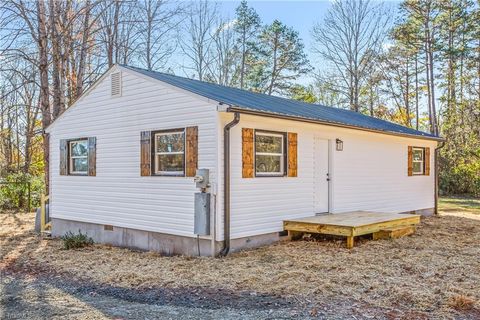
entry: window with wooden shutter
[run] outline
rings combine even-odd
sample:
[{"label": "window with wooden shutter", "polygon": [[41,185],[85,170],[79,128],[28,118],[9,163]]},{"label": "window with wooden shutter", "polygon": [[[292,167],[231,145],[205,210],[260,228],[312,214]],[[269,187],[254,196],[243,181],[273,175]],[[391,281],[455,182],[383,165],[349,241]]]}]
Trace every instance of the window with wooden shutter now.
[{"label": "window with wooden shutter", "polygon": [[140,166],[141,176],[149,176],[152,174],[151,167],[151,132],[149,131],[142,131],[140,137]]},{"label": "window with wooden shutter", "polygon": [[194,177],[196,173],[196,169],[198,168],[198,127],[194,126],[195,127],[186,127],[186,166],[185,175],[188,177]]},{"label": "window with wooden shutter", "polygon": [[198,126],[175,129],[152,131],[146,131],[141,133],[141,176],[147,176],[151,175],[160,176],[177,176],[194,177],[198,166]]},{"label": "window with wooden shutter", "polygon": [[288,177],[297,177],[297,166],[298,168],[297,159],[297,133],[288,132]]},{"label": "window with wooden shutter", "polygon": [[426,175],[430,175],[430,148],[426,147],[420,147],[408,146],[408,176]]},{"label": "window with wooden shutter", "polygon": [[242,128],[242,178],[254,178],[254,130],[250,128]]},{"label": "window with wooden shutter", "polygon": [[96,175],[96,137],[87,137],[89,138],[65,139],[60,140],[60,175],[69,175],[92,176]]}]

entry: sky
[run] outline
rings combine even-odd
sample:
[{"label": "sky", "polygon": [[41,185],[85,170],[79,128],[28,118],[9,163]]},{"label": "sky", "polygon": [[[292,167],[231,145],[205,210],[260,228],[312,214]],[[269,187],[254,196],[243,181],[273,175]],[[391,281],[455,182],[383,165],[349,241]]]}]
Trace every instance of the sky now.
[{"label": "sky", "polygon": [[[281,22],[297,31],[305,46],[305,51],[312,65],[315,65],[315,57],[312,55],[313,45],[310,32],[316,22],[321,22],[328,9],[331,5],[331,0],[323,0],[317,1],[313,0],[307,1],[263,0],[258,1],[250,0],[248,2],[249,7],[253,7],[260,17],[262,25],[270,24],[276,19],[280,20]],[[222,16],[226,19],[234,19],[236,9],[242,0],[222,0],[216,1],[219,5],[219,9]],[[314,79],[309,76],[304,76],[297,81],[302,84],[308,84]],[[178,56],[175,60],[177,60],[177,64],[183,65],[185,57]],[[176,70],[180,75],[189,76],[186,74],[181,74],[186,71]]]},{"label": "sky", "polygon": [[[270,24],[276,19],[299,32],[300,37],[305,45],[308,54],[311,54],[312,44],[310,32],[316,22],[321,22],[328,9],[331,5],[331,1],[327,0],[319,1],[287,1],[271,0],[269,1],[248,1],[249,6],[255,9],[261,19],[263,24]],[[233,19],[236,7],[240,4],[240,1],[220,1],[221,9],[224,15]]]},{"label": "sky", "polygon": [[[248,6],[254,8],[260,17],[263,25],[270,24],[276,19],[280,20],[281,22],[297,31],[305,46],[305,52],[312,66],[316,69],[322,64],[319,57],[313,53],[314,45],[311,33],[313,26],[318,23],[321,23],[332,4],[333,0],[287,0],[248,0]],[[226,19],[234,19],[235,15],[235,10],[240,4],[241,0],[217,0],[222,17]],[[313,81],[312,72],[308,75],[302,76],[298,81],[298,83],[306,85]],[[400,0],[384,0],[383,2],[393,9],[398,6]],[[181,65],[184,58],[177,57]],[[382,2],[378,0],[373,0],[373,2]]]}]

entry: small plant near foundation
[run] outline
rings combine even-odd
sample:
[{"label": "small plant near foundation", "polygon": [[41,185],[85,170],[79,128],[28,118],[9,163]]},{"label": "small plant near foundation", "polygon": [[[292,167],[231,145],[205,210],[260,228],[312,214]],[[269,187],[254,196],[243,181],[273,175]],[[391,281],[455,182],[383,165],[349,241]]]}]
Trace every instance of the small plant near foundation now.
[{"label": "small plant near foundation", "polygon": [[93,239],[86,234],[81,233],[80,229],[78,233],[79,234],[74,234],[74,233],[70,231],[68,232],[63,236],[61,238],[63,241],[64,249],[68,250],[71,249],[81,248],[93,245],[94,242]]},{"label": "small plant near foundation", "polygon": [[452,297],[449,301],[449,306],[454,309],[459,310],[468,310],[473,308],[475,303],[475,302],[472,298],[462,295],[457,295]]}]

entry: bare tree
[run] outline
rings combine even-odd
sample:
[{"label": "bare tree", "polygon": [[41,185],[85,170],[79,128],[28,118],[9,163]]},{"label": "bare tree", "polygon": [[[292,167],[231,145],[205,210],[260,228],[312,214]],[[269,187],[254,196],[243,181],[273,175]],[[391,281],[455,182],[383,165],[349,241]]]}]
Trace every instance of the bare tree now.
[{"label": "bare tree", "polygon": [[402,4],[402,8],[404,8],[421,27],[417,30],[419,33],[416,40],[420,42],[424,52],[427,94],[430,130],[433,134],[439,134],[435,93],[435,78],[434,74],[435,70],[435,56],[437,32],[438,30],[437,19],[439,12],[438,8],[439,2],[431,0],[419,1],[415,1],[407,0]]},{"label": "bare tree", "polygon": [[204,77],[207,75],[209,66],[212,61],[212,47],[214,43],[213,35],[217,17],[217,4],[205,0],[201,0],[192,5],[188,13],[189,19],[187,23],[185,39],[182,39],[180,46],[183,53],[187,59],[189,65],[184,68],[194,71],[194,77],[200,80],[204,80]]},{"label": "bare tree", "polygon": [[[37,19],[38,17],[37,26],[38,30],[36,34],[32,29],[32,38],[37,39],[38,49],[38,65],[40,80],[40,86],[39,101],[42,114],[42,129],[45,130],[50,125],[52,117],[50,111],[48,69],[48,42],[46,22],[45,6],[43,0],[37,0]],[[44,143],[43,146],[45,169],[45,188],[48,194],[49,186],[49,136],[44,130],[43,135],[43,139]]]},{"label": "bare tree", "polygon": [[122,0],[115,0],[109,1],[105,0],[100,3],[100,17],[99,21],[100,25],[99,40],[104,48],[108,67],[110,67],[117,63],[127,64],[135,51],[137,43],[138,34],[135,22],[137,21],[137,10],[136,3],[132,1]]},{"label": "bare tree", "polygon": [[228,19],[227,20],[218,22],[218,27],[212,37],[214,42],[213,49],[212,48],[214,59],[208,67],[209,73],[208,77],[214,82],[223,85],[229,86],[233,85],[236,63],[238,55],[235,49],[235,32],[232,27],[233,23],[235,23]]},{"label": "bare tree", "polygon": [[154,70],[163,69],[167,64],[169,59],[176,49],[178,42],[178,30],[179,25],[183,20],[183,7],[176,3],[166,0],[144,0],[138,3],[138,22],[140,26],[139,38],[140,44],[139,57],[148,70]]},{"label": "bare tree", "polygon": [[373,4],[368,0],[338,0],[333,3],[332,7],[328,12],[323,22],[314,26],[312,33],[313,38],[316,44],[315,52],[333,67],[333,74],[337,83],[337,89],[339,93],[347,98],[350,109],[359,112],[360,108],[359,102],[362,88],[367,78],[367,74],[375,63],[375,58],[382,47],[383,41],[387,35],[388,15],[384,7],[380,4]]}]

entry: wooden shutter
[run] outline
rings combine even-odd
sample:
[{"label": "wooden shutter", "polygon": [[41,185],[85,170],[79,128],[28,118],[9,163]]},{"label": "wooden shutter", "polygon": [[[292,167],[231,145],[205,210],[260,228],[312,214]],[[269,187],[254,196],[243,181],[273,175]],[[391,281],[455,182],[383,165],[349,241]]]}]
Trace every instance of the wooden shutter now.
[{"label": "wooden shutter", "polygon": [[142,131],[141,134],[140,143],[141,141],[140,160],[141,176],[150,176],[152,171],[151,168],[151,132],[149,131]]},{"label": "wooden shutter", "polygon": [[185,147],[186,153],[186,168],[185,175],[188,177],[194,177],[196,173],[196,169],[198,168],[198,126],[188,127],[186,129],[186,149]]},{"label": "wooden shutter", "polygon": [[430,149],[431,148],[427,147],[423,150],[425,150],[424,156],[425,166],[425,175],[430,175]]},{"label": "wooden shutter", "polygon": [[254,178],[254,130],[249,128],[242,128],[242,178]]},{"label": "wooden shutter", "polygon": [[89,137],[88,140],[88,175],[91,176],[96,176],[96,137]]},{"label": "wooden shutter", "polygon": [[68,173],[68,141],[64,139],[63,139],[61,140],[60,141],[60,154],[59,167],[60,175],[67,175]]},{"label": "wooden shutter", "polygon": [[297,133],[288,132],[288,177],[297,177]]},{"label": "wooden shutter", "polygon": [[413,176],[413,148],[412,146],[408,146],[408,176]]}]

